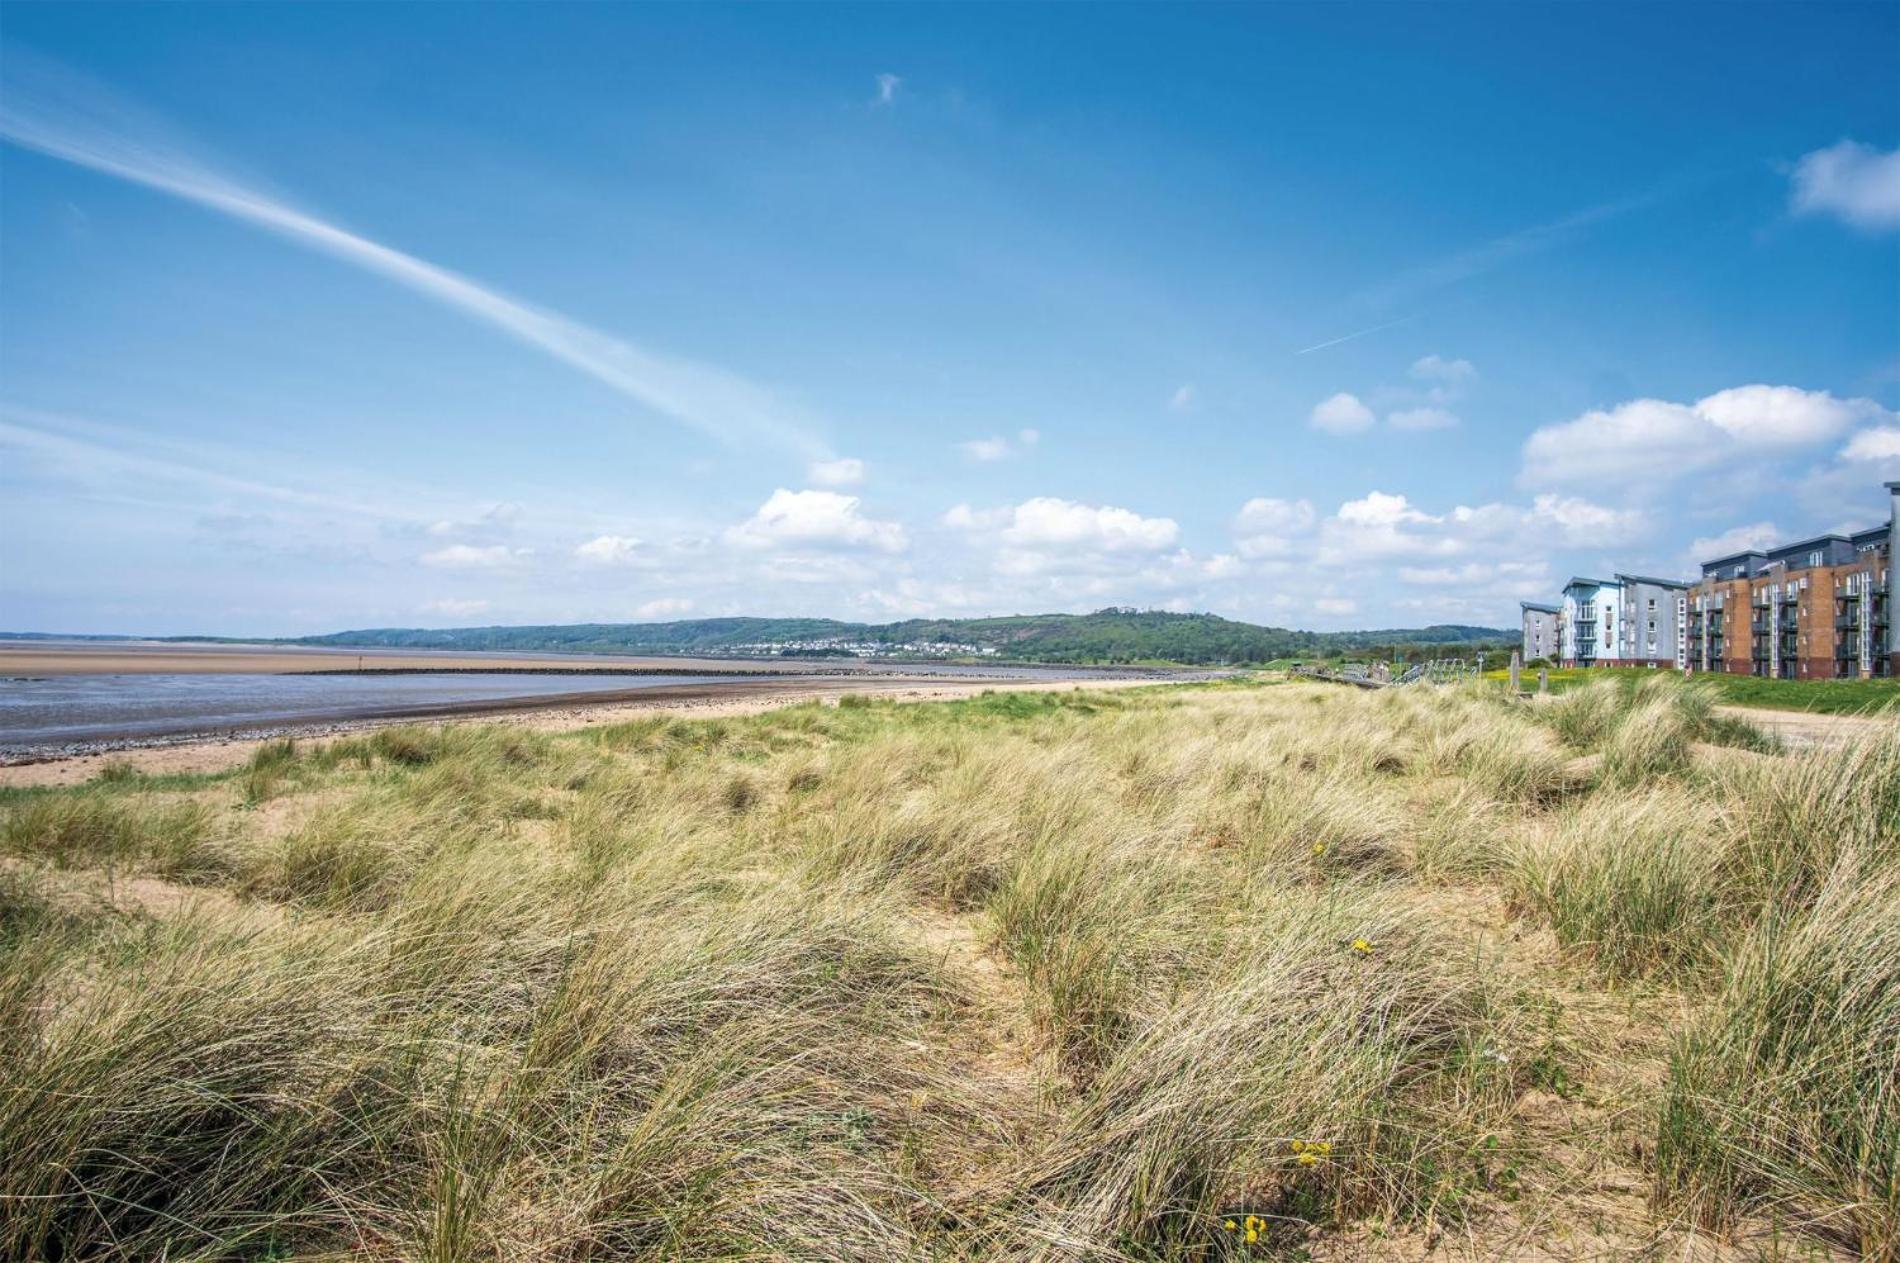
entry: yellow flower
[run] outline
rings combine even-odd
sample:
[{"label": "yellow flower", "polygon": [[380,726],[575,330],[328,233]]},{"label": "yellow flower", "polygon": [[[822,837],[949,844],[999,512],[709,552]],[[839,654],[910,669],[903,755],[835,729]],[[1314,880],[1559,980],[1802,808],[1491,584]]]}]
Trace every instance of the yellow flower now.
[{"label": "yellow flower", "polygon": [[1297,1153],[1301,1152],[1305,1147],[1305,1142],[1301,1140],[1295,1139],[1290,1142],[1290,1148],[1292,1152]]},{"label": "yellow flower", "polygon": [[1245,1240],[1250,1244],[1259,1242],[1259,1232],[1257,1228],[1249,1227],[1246,1231],[1245,1236]]},{"label": "yellow flower", "polygon": [[1324,842],[1317,842],[1311,847],[1313,856],[1320,856],[1325,852],[1326,846]]},{"label": "yellow flower", "polygon": [[1331,1154],[1332,1146],[1330,1142],[1318,1141],[1309,1143],[1308,1149],[1323,1156]]},{"label": "yellow flower", "polygon": [[1234,1220],[1229,1219],[1224,1222],[1223,1227],[1226,1231],[1232,1231],[1236,1230],[1237,1226]]},{"label": "yellow flower", "polygon": [[1370,954],[1373,949],[1373,944],[1365,938],[1356,938],[1351,945],[1352,950],[1361,954]]},{"label": "yellow flower", "polygon": [[1299,1165],[1308,1167],[1316,1165],[1320,1160],[1318,1154],[1310,1151],[1300,1153],[1297,1160]]}]

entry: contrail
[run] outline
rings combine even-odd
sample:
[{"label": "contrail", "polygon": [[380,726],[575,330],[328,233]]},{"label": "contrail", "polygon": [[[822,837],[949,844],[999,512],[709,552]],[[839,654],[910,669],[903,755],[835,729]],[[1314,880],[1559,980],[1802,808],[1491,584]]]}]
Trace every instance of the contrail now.
[{"label": "contrail", "polygon": [[1294,351],[1294,355],[1303,355],[1354,340],[1361,337],[1408,322],[1418,317],[1414,314],[1350,333],[1309,347]]},{"label": "contrail", "polygon": [[182,145],[167,139],[161,124],[72,72],[13,47],[8,54],[8,90],[0,102],[0,139],[193,202],[361,267],[498,328],[595,378],[623,395],[730,444],[762,439],[812,461],[832,454],[795,415],[760,388],[723,370],[651,352],[556,313],[519,302],[454,272],[343,229],[244,186],[186,154]]}]

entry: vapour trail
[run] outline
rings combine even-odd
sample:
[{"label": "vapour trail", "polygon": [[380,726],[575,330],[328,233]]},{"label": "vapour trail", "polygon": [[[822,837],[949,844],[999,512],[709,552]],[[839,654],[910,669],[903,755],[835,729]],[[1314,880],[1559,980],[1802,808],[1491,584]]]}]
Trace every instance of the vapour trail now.
[{"label": "vapour trail", "polygon": [[71,71],[16,47],[8,50],[8,90],[0,102],[0,139],[200,205],[339,259],[425,295],[538,348],[643,405],[731,444],[764,441],[811,461],[831,454],[799,415],[759,387],[723,370],[650,351],[561,315],[513,299],[461,275],[342,228],[239,183],[198,158],[157,119]]}]

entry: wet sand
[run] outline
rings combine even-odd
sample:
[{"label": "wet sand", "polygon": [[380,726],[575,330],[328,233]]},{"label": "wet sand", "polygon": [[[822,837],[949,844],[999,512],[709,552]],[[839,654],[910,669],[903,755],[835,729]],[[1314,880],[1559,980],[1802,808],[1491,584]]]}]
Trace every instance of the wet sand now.
[{"label": "wet sand", "polygon": [[1077,680],[943,679],[909,679],[878,676],[865,679],[783,680],[753,679],[603,693],[514,699],[521,704],[502,709],[492,702],[466,704],[432,716],[381,720],[357,718],[332,724],[287,725],[277,730],[97,751],[0,766],[0,786],[71,785],[92,778],[106,762],[124,762],[147,774],[221,771],[245,763],[259,745],[286,735],[317,742],[397,722],[475,722],[519,724],[547,731],[563,731],[669,713],[686,718],[713,718],[754,714],[813,699],[833,704],[847,693],[890,698],[902,702],[942,701],[989,692],[1036,692],[1135,687],[1186,679],[1208,678],[1208,673],[1184,673],[1174,676]]},{"label": "wet sand", "polygon": [[792,659],[781,662],[723,658],[589,654],[526,654],[195,643],[34,641],[0,640],[0,676],[43,676],[77,674],[262,674],[362,670],[602,671],[625,670],[687,674],[783,674],[846,673],[893,669],[887,664],[827,659]]}]

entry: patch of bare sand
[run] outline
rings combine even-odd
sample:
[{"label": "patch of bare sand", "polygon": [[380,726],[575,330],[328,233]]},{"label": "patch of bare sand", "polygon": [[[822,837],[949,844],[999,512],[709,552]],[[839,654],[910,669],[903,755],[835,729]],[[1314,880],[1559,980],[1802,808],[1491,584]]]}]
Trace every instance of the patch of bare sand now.
[{"label": "patch of bare sand", "polygon": [[980,915],[921,905],[909,910],[908,918],[921,949],[935,959],[966,1005],[957,1022],[957,1042],[952,1050],[961,1076],[975,1087],[979,1098],[987,1103],[991,1133],[968,1170],[950,1174],[944,1202],[955,1212],[981,1220],[1008,1188],[1015,1160],[1035,1147],[1036,1136],[1052,1128],[1057,1118],[1054,1101],[1066,1085],[1053,1049],[1037,1035],[1031,1020],[1026,988],[1012,966],[985,942]]},{"label": "patch of bare sand", "polygon": [[1725,705],[1716,708],[1719,714],[1743,720],[1780,739],[1791,749],[1820,746],[1832,748],[1892,730],[1896,720],[1874,716],[1822,714],[1799,711]]},{"label": "patch of bare sand", "polygon": [[120,913],[158,918],[172,917],[194,908],[209,909],[229,917],[275,922],[284,919],[284,909],[270,902],[243,899],[221,886],[185,884],[150,875],[117,873],[109,868],[84,868],[62,869],[9,857],[0,859],[0,868],[33,875],[38,891],[54,905],[75,913],[103,908]]}]

